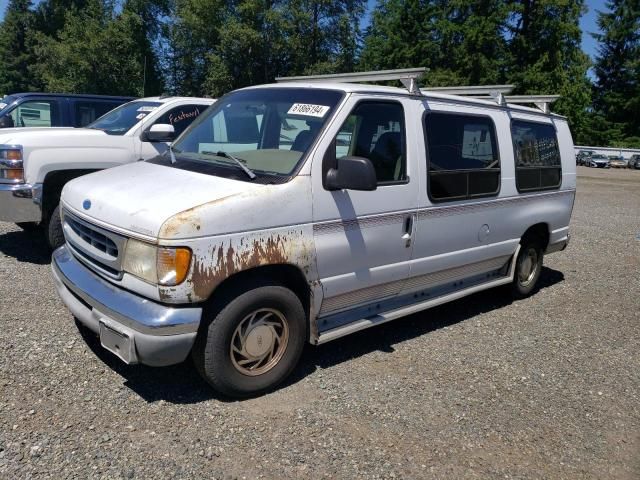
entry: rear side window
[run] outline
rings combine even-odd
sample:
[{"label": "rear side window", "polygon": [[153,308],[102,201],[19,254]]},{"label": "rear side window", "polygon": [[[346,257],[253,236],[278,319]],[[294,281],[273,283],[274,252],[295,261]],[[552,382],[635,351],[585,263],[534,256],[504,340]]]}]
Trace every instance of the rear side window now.
[{"label": "rear side window", "polygon": [[434,201],[456,200],[495,195],[500,191],[500,160],[493,121],[489,117],[441,113],[430,113],[425,116],[425,127],[428,150],[428,185],[430,198]]},{"label": "rear side window", "polygon": [[77,101],[75,104],[75,118],[74,127],[83,127],[122,104],[121,103],[94,101],[96,102],[88,101]]},{"label": "rear side window", "polygon": [[524,192],[559,188],[562,177],[560,156],[555,129],[553,125],[516,120],[512,122],[512,133],[514,149],[516,173],[516,184],[518,191]]},{"label": "rear side window", "polygon": [[157,124],[168,124],[174,126],[176,137],[182,133],[207,107],[207,105],[198,105],[195,104],[191,105],[184,105],[171,109],[154,122]]}]

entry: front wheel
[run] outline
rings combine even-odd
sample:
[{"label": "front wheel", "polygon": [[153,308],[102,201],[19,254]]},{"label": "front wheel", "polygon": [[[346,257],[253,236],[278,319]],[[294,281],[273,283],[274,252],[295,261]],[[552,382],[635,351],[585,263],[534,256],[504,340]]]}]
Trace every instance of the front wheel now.
[{"label": "front wheel", "polygon": [[287,377],[297,364],[304,346],[306,335],[306,317],[301,301],[290,289],[277,285],[268,285],[240,291],[238,295],[230,295],[231,300],[212,318],[204,319],[209,324],[200,332],[192,353],[196,367],[205,380],[222,394],[233,397],[246,397],[260,394],[273,388]]},{"label": "front wheel", "polygon": [[44,222],[44,231],[46,240],[51,250],[54,250],[63,245],[65,241],[64,237],[62,224],[60,216],[60,209],[59,205],[56,205],[52,212]]},{"label": "front wheel", "polygon": [[521,243],[521,247],[516,260],[514,278],[512,285],[512,292],[516,298],[524,298],[530,295],[534,289],[539,279],[541,273],[543,262],[543,250],[539,242],[535,240],[526,240]]}]

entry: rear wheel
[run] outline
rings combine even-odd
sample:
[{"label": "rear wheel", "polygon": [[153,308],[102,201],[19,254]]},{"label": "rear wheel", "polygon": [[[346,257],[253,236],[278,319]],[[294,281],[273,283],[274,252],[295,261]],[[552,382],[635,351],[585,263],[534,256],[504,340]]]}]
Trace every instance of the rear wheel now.
[{"label": "rear wheel", "polygon": [[512,292],[516,298],[524,298],[530,295],[536,286],[541,273],[543,262],[543,251],[540,240],[534,239],[524,239],[516,260],[514,278],[512,286]]},{"label": "rear wheel", "polygon": [[196,367],[205,380],[219,392],[232,397],[244,397],[256,395],[272,389],[289,375],[299,360],[306,339],[306,316],[300,299],[290,290],[279,285],[269,285],[236,291],[217,313],[213,313],[206,326],[199,334],[192,354]]}]

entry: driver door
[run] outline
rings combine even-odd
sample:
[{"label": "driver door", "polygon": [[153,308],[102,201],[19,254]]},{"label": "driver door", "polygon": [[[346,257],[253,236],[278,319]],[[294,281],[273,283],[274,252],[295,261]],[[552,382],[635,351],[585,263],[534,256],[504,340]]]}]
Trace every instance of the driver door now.
[{"label": "driver door", "polygon": [[[393,297],[400,291],[409,273],[409,263],[411,259],[415,212],[419,188],[415,146],[407,139],[415,137],[415,122],[409,121],[413,105],[401,100],[379,100],[359,99],[355,95],[347,103],[323,140],[313,165],[313,219],[318,271],[324,296],[319,316],[324,316]],[[348,155],[368,158],[373,163],[377,179],[377,189],[373,191],[359,191],[351,190],[329,191],[323,187],[323,174],[327,169],[326,160]]]}]

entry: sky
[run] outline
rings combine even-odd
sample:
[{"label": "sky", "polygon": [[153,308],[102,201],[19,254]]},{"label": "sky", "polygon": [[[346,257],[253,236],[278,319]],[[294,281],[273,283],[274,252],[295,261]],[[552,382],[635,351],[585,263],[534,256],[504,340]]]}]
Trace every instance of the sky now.
[{"label": "sky", "polygon": [[[606,10],[605,4],[605,0],[586,0],[588,11],[582,18],[580,23],[583,31],[582,38],[582,48],[593,60],[597,53],[597,42],[588,34],[599,31],[598,30],[596,22],[597,16],[597,10]],[[0,0],[0,21],[4,17],[4,13],[8,2],[8,0]],[[369,11],[375,6],[376,0],[368,0]]]}]

